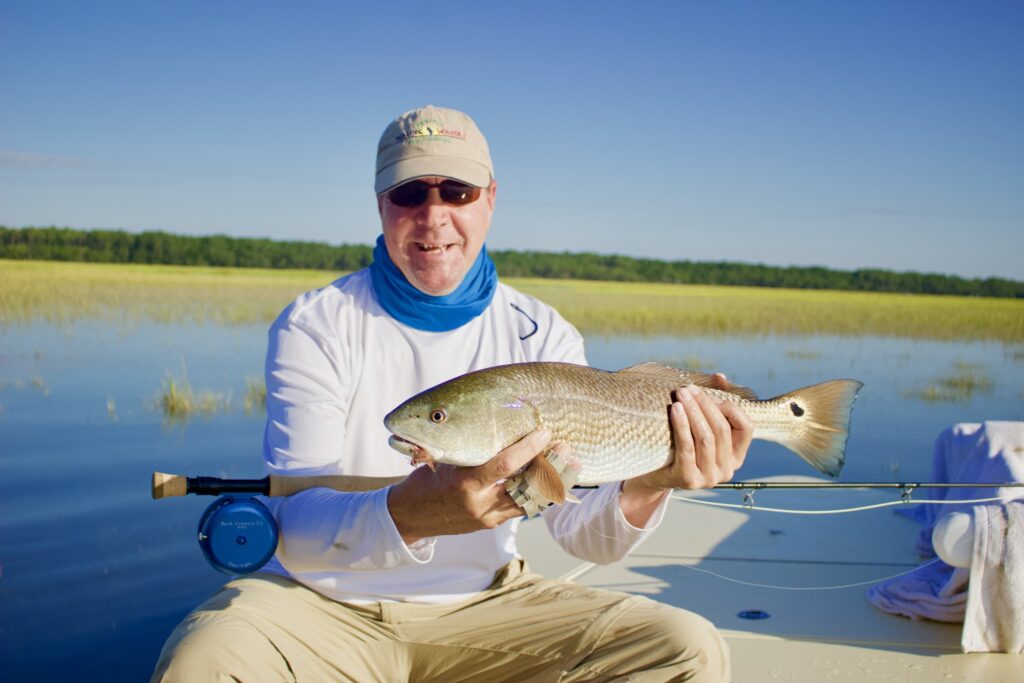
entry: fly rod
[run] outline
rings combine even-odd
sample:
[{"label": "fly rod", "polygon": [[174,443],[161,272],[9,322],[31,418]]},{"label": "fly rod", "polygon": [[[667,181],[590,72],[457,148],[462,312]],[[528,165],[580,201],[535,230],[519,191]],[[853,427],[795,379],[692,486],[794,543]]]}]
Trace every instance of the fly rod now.
[{"label": "fly rod", "polygon": [[981,483],[977,482],[964,483],[946,482],[772,482],[750,481],[748,482],[730,482],[717,485],[712,488],[719,489],[744,490],[749,489],[856,489],[860,488],[875,489],[889,489],[912,490],[920,488],[995,488],[1024,487],[1024,482]]},{"label": "fly rod", "polygon": [[[191,477],[154,472],[152,478],[152,499],[194,495],[255,494],[267,496],[288,496],[303,490],[319,487],[352,492],[376,490],[404,480],[405,476],[387,477],[377,477],[346,475],[296,476],[272,475],[259,479],[229,479],[206,476]],[[979,483],[917,482],[775,482],[750,481],[722,483],[712,488],[731,490],[799,489],[894,489],[905,491],[927,488],[1024,488],[1024,482]],[[573,488],[597,488],[587,486]]]}]

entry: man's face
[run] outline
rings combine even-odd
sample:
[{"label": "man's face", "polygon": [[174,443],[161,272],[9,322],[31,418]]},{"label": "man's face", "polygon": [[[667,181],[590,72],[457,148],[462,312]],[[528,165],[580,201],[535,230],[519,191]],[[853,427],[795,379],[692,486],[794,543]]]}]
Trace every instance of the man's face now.
[{"label": "man's face", "polygon": [[[455,290],[475,261],[486,239],[494,207],[496,183],[492,181],[490,187],[482,190],[478,200],[462,206],[446,204],[441,200],[438,189],[432,187],[422,205],[414,207],[404,207],[393,204],[384,193],[377,198],[385,242],[390,258],[411,284],[421,291],[434,296],[446,295]],[[427,177],[419,179],[431,184],[441,183],[444,177]]]}]

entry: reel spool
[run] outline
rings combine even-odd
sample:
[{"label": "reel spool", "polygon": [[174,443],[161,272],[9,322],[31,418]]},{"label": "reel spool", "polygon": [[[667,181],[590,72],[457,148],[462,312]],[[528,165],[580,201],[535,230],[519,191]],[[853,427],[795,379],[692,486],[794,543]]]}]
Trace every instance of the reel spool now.
[{"label": "reel spool", "polygon": [[279,531],[274,517],[262,502],[251,496],[224,495],[215,500],[206,510],[199,521],[197,533],[199,545],[207,562],[217,570],[230,575],[247,574],[256,571],[268,562],[274,554],[279,540]]}]

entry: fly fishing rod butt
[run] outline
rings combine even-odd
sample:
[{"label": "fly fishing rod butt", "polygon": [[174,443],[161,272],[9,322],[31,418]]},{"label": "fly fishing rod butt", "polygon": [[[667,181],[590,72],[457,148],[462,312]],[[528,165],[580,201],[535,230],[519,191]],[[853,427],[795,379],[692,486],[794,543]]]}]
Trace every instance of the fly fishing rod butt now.
[{"label": "fly fishing rod butt", "polygon": [[163,472],[153,472],[152,477],[152,497],[154,500],[169,497],[185,496],[187,492],[187,479],[185,476],[162,473]]}]

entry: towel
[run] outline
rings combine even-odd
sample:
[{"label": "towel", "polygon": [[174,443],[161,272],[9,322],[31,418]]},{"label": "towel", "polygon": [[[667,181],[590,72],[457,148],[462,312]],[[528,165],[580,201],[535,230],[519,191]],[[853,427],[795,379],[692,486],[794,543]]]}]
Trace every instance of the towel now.
[{"label": "towel", "polygon": [[959,623],[964,621],[968,599],[969,569],[951,567],[940,560],[932,560],[911,572],[870,587],[866,594],[868,601],[882,611],[908,617],[914,620],[925,619],[944,622]]},{"label": "towel", "polygon": [[[939,518],[954,511],[974,514],[975,526],[972,565],[969,569],[951,567],[937,559],[928,562],[910,573],[873,586],[866,593],[867,600],[880,610],[913,618],[965,624],[961,644],[964,652],[1020,652],[1024,638],[1024,521],[1024,500],[1012,501],[1024,495],[1024,488],[952,488],[930,490],[930,499],[965,502],[951,505],[919,505],[907,514],[925,525],[916,544],[923,556],[935,556],[931,541],[932,531]],[[989,421],[984,423],[960,423],[946,430],[935,441],[932,472],[932,481],[959,483],[1024,481],[1024,422]],[[1004,504],[979,504],[967,502],[976,498],[1003,498]]]},{"label": "towel", "polygon": [[[988,421],[983,423],[959,423],[943,431],[935,441],[933,456],[931,481],[942,483],[1009,482],[1024,482],[1024,421]],[[953,505],[921,505],[908,509],[901,508],[897,511],[908,516],[923,524],[917,540],[917,550],[923,557],[933,557],[932,532],[939,518],[956,511],[969,513],[974,503],[967,502]],[[946,489],[929,489],[926,494],[931,500],[964,501],[997,497],[1007,501],[1024,496],[1024,488],[950,488]]]},{"label": "towel", "polygon": [[975,535],[964,626],[961,643],[963,652],[997,652],[1024,653],[1024,501],[1015,501],[1004,505],[979,505],[974,508]]}]

